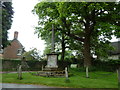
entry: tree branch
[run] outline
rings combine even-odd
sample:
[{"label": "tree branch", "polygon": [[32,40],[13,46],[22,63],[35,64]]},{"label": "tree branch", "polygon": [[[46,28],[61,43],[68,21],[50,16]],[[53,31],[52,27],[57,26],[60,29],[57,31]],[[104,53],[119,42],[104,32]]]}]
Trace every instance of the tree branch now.
[{"label": "tree branch", "polygon": [[80,37],[78,37],[78,36],[73,34],[65,33],[66,35],[74,39],[79,41],[84,42],[84,39]]}]

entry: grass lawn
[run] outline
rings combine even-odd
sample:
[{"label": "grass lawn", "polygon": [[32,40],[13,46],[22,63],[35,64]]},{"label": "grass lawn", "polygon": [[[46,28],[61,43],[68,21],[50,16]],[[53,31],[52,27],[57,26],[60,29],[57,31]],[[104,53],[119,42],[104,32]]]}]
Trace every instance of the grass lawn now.
[{"label": "grass lawn", "polygon": [[[46,85],[49,86],[64,87],[79,88],[118,88],[117,75],[116,73],[106,72],[101,71],[91,72],[89,73],[90,77],[91,78],[86,78],[85,76],[85,72],[79,72],[73,69],[69,71],[71,72],[69,73],[73,73],[73,76],[69,77],[70,81],[71,82],[67,83],[65,82],[65,78],[60,78],[48,77],[34,76],[29,73],[23,73],[22,76],[23,74],[23,78],[22,80],[18,80],[17,78],[17,74],[14,73],[10,73],[2,74],[2,82],[5,83],[13,83],[28,84]],[[107,74],[110,73],[110,75]],[[103,75],[104,74],[106,75]]]},{"label": "grass lawn", "polygon": [[2,74],[0,74],[0,83],[2,83]]}]

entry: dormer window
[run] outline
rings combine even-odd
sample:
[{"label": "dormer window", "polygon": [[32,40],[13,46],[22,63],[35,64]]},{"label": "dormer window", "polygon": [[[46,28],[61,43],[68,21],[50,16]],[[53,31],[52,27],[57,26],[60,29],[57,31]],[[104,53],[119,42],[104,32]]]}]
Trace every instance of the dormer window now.
[{"label": "dormer window", "polygon": [[18,49],[17,54],[18,55],[22,55],[22,49]]}]

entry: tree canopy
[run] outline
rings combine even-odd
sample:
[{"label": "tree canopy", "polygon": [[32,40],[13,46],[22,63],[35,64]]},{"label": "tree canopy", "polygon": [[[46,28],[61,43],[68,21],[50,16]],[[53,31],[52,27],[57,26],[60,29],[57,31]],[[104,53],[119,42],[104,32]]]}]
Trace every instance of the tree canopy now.
[{"label": "tree canopy", "polygon": [[3,2],[2,5],[2,37],[1,36],[0,38],[2,38],[2,44],[2,48],[6,47],[9,43],[8,38],[8,30],[11,28],[13,15],[14,12],[13,11],[12,3],[10,2]]},{"label": "tree canopy", "polygon": [[[110,2],[39,2],[35,7],[33,11],[35,13],[38,15],[39,19],[38,23],[39,25],[40,26],[36,27],[36,31],[40,37],[46,41],[50,39],[51,33],[50,31],[53,23],[56,31],[56,39],[57,39],[61,40],[57,42],[57,43],[61,43],[61,47],[69,47],[71,49],[76,50],[76,49],[80,51],[78,52],[82,52],[84,60],[84,65],[87,66],[91,66],[91,61],[93,56],[92,54],[99,56],[102,52],[106,52],[112,47],[108,47],[113,35],[114,35],[119,38],[120,34],[120,3]],[[60,42],[60,41],[62,41],[63,39],[64,43]]]}]

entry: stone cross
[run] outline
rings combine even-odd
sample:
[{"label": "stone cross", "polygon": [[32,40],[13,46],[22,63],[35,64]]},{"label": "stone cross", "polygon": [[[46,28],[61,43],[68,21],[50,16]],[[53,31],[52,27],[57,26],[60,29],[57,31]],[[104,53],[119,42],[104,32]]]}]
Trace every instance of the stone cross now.
[{"label": "stone cross", "polygon": [[57,64],[58,54],[55,53],[55,39],[54,41],[55,37],[54,30],[54,26],[52,24],[52,39],[51,50],[51,54],[47,54],[47,65],[45,66],[47,69],[50,68],[48,69],[53,68],[55,69],[58,68]]},{"label": "stone cross", "polygon": [[55,41],[54,40],[55,36],[54,31],[54,27],[52,23],[52,48],[51,52],[55,52]]}]

